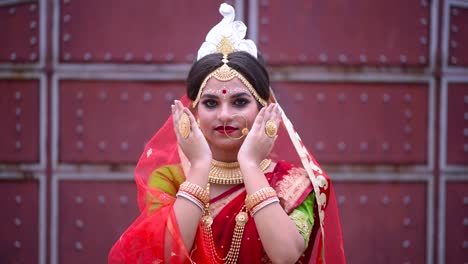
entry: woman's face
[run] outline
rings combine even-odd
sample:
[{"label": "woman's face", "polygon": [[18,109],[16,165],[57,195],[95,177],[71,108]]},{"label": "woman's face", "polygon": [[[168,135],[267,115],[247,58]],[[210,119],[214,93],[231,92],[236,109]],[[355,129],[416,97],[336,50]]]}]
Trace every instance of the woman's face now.
[{"label": "woman's face", "polygon": [[197,109],[200,127],[212,149],[229,150],[234,150],[239,149],[245,137],[240,140],[232,138],[238,138],[242,136],[242,129],[247,127],[249,131],[259,111],[258,103],[243,83],[237,78],[224,82],[211,78],[207,83],[202,93]]}]

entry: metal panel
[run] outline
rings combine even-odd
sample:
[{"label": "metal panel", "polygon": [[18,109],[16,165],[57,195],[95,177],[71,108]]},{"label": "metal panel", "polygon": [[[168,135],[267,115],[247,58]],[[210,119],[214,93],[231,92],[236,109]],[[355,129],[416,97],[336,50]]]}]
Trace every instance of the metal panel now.
[{"label": "metal panel", "polygon": [[184,85],[177,82],[162,82],[87,80],[88,81],[61,80],[59,96],[59,143],[60,147],[59,162],[64,163],[132,163],[136,162],[146,143],[157,130],[166,120],[170,113],[170,104],[184,93]]},{"label": "metal panel", "polygon": [[430,239],[426,236],[426,208],[427,188],[426,183],[377,183],[367,182],[345,183],[335,182],[335,186],[343,233],[345,251],[348,263],[426,263],[426,239]]},{"label": "metal panel", "polygon": [[58,263],[70,264],[75,263],[106,263],[109,250],[113,244],[138,215],[138,207],[136,201],[136,189],[134,183],[129,181],[114,182],[94,181],[61,181],[59,184],[59,227],[58,250],[59,254]]},{"label": "metal panel", "polygon": [[38,183],[34,181],[2,180],[0,183],[0,192],[2,195],[2,199],[0,199],[0,208],[2,208],[2,213],[0,227],[0,232],[1,236],[0,243],[0,263],[38,263],[39,248],[38,241],[39,233],[38,222],[39,216]]},{"label": "metal panel", "polygon": [[468,165],[468,83],[448,83],[447,112],[447,151],[447,163],[450,165]]},{"label": "metal panel", "polygon": [[468,262],[468,254],[466,254],[468,247],[468,182],[454,182],[446,182],[446,192],[445,215],[445,224],[444,228],[446,233],[445,238],[445,263],[463,263]]},{"label": "metal panel", "polygon": [[21,63],[28,63],[37,62],[39,57],[39,9],[37,1],[28,1],[32,3],[24,3],[13,5],[6,5],[0,6],[0,25],[2,25],[2,29],[0,35],[0,62]]},{"label": "metal panel", "polygon": [[40,83],[39,80],[0,79],[0,88],[2,96],[0,98],[0,117],[3,129],[0,130],[0,163],[37,163],[39,160],[39,115],[40,111],[39,98],[40,93],[39,88]]},{"label": "metal panel", "polygon": [[[60,13],[58,19],[60,33],[57,40],[60,48],[59,58],[63,62],[90,62],[147,63],[176,63],[193,62],[198,48],[207,33],[199,29],[208,29],[222,18],[217,11],[219,5],[211,1],[151,1],[147,0],[131,1],[125,1],[105,0],[96,2],[92,0],[67,0],[59,2],[60,6]],[[192,15],[196,13],[196,18]]]},{"label": "metal panel", "polygon": [[427,138],[428,120],[428,90],[426,84],[348,83],[329,83],[277,82],[272,85],[276,92],[280,102],[298,130],[304,141],[321,163],[334,164],[425,164],[427,160],[428,142]]},{"label": "metal panel", "polygon": [[392,1],[375,1],[371,0],[349,1],[336,0],[334,1],[296,1],[292,2],[266,1],[259,1],[258,36],[258,42],[269,63],[274,65],[281,64],[370,65],[408,65],[415,66],[428,64],[430,33],[430,2],[425,0],[408,2],[404,0]]},{"label": "metal panel", "polygon": [[468,3],[464,6],[451,6],[450,9],[449,41],[449,60],[448,62],[450,66],[468,67]]}]

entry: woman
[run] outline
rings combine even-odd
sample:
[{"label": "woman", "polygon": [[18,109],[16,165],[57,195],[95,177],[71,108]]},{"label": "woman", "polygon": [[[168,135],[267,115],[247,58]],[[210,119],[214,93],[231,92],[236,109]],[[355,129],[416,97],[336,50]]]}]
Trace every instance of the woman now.
[{"label": "woman", "polygon": [[305,148],[271,92],[268,75],[264,67],[257,59],[257,49],[252,41],[244,40],[246,28],[242,22],[234,21],[234,10],[230,5],[222,4],[219,11],[225,18],[210,31],[198,54],[198,61],[192,66],[187,79],[187,96],[172,104],[172,115],[147,146],[136,168],[135,179],[138,187],[141,215],[127,230],[112,248],[109,257],[109,263],[300,263],[316,262],[345,263],[339,221],[331,182]]}]

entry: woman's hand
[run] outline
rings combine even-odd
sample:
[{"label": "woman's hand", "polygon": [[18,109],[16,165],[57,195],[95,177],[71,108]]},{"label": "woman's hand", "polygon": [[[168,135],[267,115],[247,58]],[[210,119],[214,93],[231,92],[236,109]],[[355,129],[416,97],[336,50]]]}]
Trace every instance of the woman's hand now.
[{"label": "woman's hand", "polygon": [[276,128],[279,128],[281,117],[281,113],[277,104],[270,104],[269,106],[263,107],[257,116],[251,129],[245,139],[238,153],[238,162],[243,163],[253,162],[257,167],[263,159],[265,159],[272,149],[277,136],[276,134],[274,137],[269,137],[266,133],[265,126],[268,121],[273,122],[276,126]]},{"label": "woman's hand", "polygon": [[[171,107],[173,118],[173,125],[177,138],[179,146],[182,151],[189,161],[192,167],[201,165],[202,166],[210,166],[212,158],[212,154],[208,144],[203,134],[199,128],[192,113],[179,101],[175,100],[173,105]],[[188,137],[184,138],[179,130],[179,121],[184,112],[188,116],[190,123],[190,131]]]}]

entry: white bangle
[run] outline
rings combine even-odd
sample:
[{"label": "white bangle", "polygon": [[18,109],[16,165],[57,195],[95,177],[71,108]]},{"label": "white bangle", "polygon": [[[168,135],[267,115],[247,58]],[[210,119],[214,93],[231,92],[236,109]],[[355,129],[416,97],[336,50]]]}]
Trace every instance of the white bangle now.
[{"label": "white bangle", "polygon": [[182,191],[178,191],[176,195],[176,197],[182,197],[188,200],[194,204],[198,207],[199,207],[202,212],[204,211],[204,207],[202,203],[195,197],[186,192]]},{"label": "white bangle", "polygon": [[251,215],[252,217],[260,210],[269,205],[274,203],[279,202],[279,201],[278,197],[273,197],[269,199],[262,202],[254,207],[251,211]]}]

